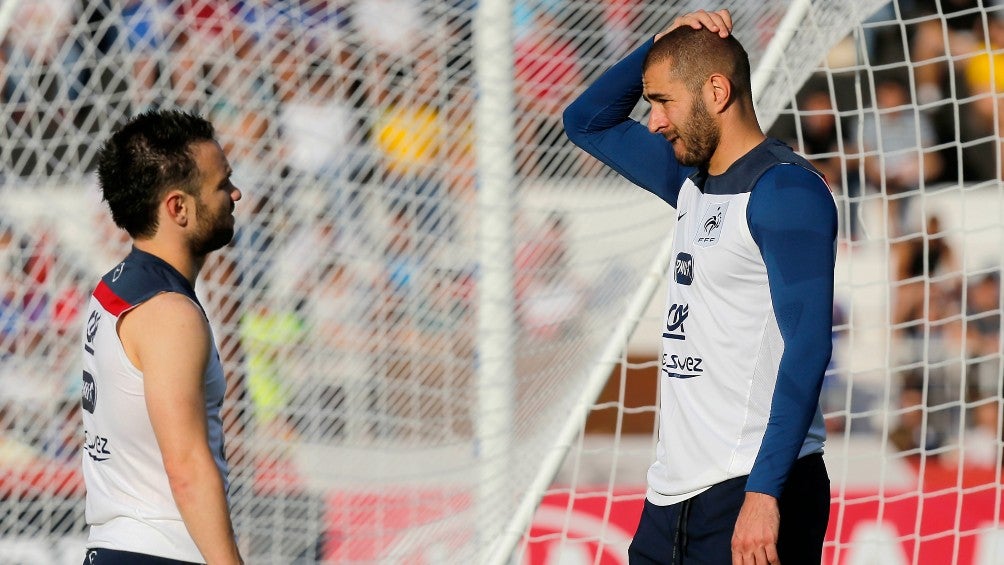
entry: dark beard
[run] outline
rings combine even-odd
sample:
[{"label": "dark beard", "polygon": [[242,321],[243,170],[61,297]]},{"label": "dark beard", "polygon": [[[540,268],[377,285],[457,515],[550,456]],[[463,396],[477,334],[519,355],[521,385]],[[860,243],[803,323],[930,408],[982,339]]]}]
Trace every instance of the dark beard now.
[{"label": "dark beard", "polygon": [[684,141],[686,152],[678,158],[679,163],[685,166],[703,168],[707,166],[721,139],[721,130],[708,111],[702,99],[696,95],[690,117],[686,124],[685,129],[678,132],[679,137]]},{"label": "dark beard", "polygon": [[192,241],[192,250],[194,254],[205,256],[212,252],[222,248],[229,244],[232,240],[234,235],[234,228],[219,226],[205,235],[199,233]]},{"label": "dark beard", "polygon": [[[219,216],[215,217],[204,223],[200,223],[198,229],[189,240],[190,248],[193,254],[199,256],[205,256],[212,252],[222,248],[229,244],[234,236],[234,227],[226,220],[227,211]],[[206,212],[206,207],[200,203],[200,212]]]}]

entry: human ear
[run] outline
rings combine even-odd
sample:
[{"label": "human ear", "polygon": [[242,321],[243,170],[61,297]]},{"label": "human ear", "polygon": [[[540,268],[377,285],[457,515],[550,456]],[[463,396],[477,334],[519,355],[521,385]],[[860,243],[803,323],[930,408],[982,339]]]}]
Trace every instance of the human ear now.
[{"label": "human ear", "polygon": [[163,207],[168,217],[176,224],[182,227],[186,226],[188,222],[189,208],[187,194],[179,190],[173,190],[168,193],[163,202]]},{"label": "human ear", "polygon": [[729,104],[731,100],[732,88],[731,82],[728,78],[721,74],[715,73],[710,76],[706,84],[705,92],[706,98],[706,105],[716,113],[724,110]]}]

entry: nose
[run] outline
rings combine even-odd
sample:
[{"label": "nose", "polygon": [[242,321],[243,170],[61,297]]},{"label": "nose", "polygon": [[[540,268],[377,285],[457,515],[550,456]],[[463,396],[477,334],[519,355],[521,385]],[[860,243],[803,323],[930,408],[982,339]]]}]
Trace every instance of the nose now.
[{"label": "nose", "polygon": [[235,202],[241,200],[242,196],[243,196],[242,192],[238,187],[234,186],[231,192],[231,199]]},{"label": "nose", "polygon": [[650,110],[648,122],[648,128],[651,133],[659,133],[665,129],[668,125],[668,120],[665,114],[657,105],[653,105]]}]

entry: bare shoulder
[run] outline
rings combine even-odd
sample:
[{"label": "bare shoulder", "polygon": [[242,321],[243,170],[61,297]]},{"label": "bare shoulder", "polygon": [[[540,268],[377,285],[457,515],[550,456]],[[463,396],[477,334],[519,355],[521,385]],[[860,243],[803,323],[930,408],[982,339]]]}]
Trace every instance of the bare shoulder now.
[{"label": "bare shoulder", "polygon": [[122,319],[119,326],[119,334],[126,352],[132,362],[140,369],[153,358],[182,350],[198,354],[203,352],[208,353],[210,335],[208,324],[202,311],[192,300],[181,294],[173,292],[165,292],[155,296],[128,312]]},{"label": "bare shoulder", "polygon": [[171,326],[175,324],[192,324],[206,326],[205,317],[200,308],[190,299],[185,295],[175,292],[163,292],[151,298],[130,311],[124,317],[122,323],[123,327],[129,320],[132,324],[142,323],[145,331],[155,331],[164,326]]}]

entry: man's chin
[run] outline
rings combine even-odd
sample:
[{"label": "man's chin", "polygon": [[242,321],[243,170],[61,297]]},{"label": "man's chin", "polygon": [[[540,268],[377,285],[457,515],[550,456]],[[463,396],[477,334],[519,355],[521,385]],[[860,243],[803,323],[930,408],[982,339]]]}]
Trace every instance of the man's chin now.
[{"label": "man's chin", "polygon": [[696,158],[692,153],[685,152],[681,155],[676,155],[678,163],[684,166],[689,167],[698,167],[702,165],[699,159]]}]

